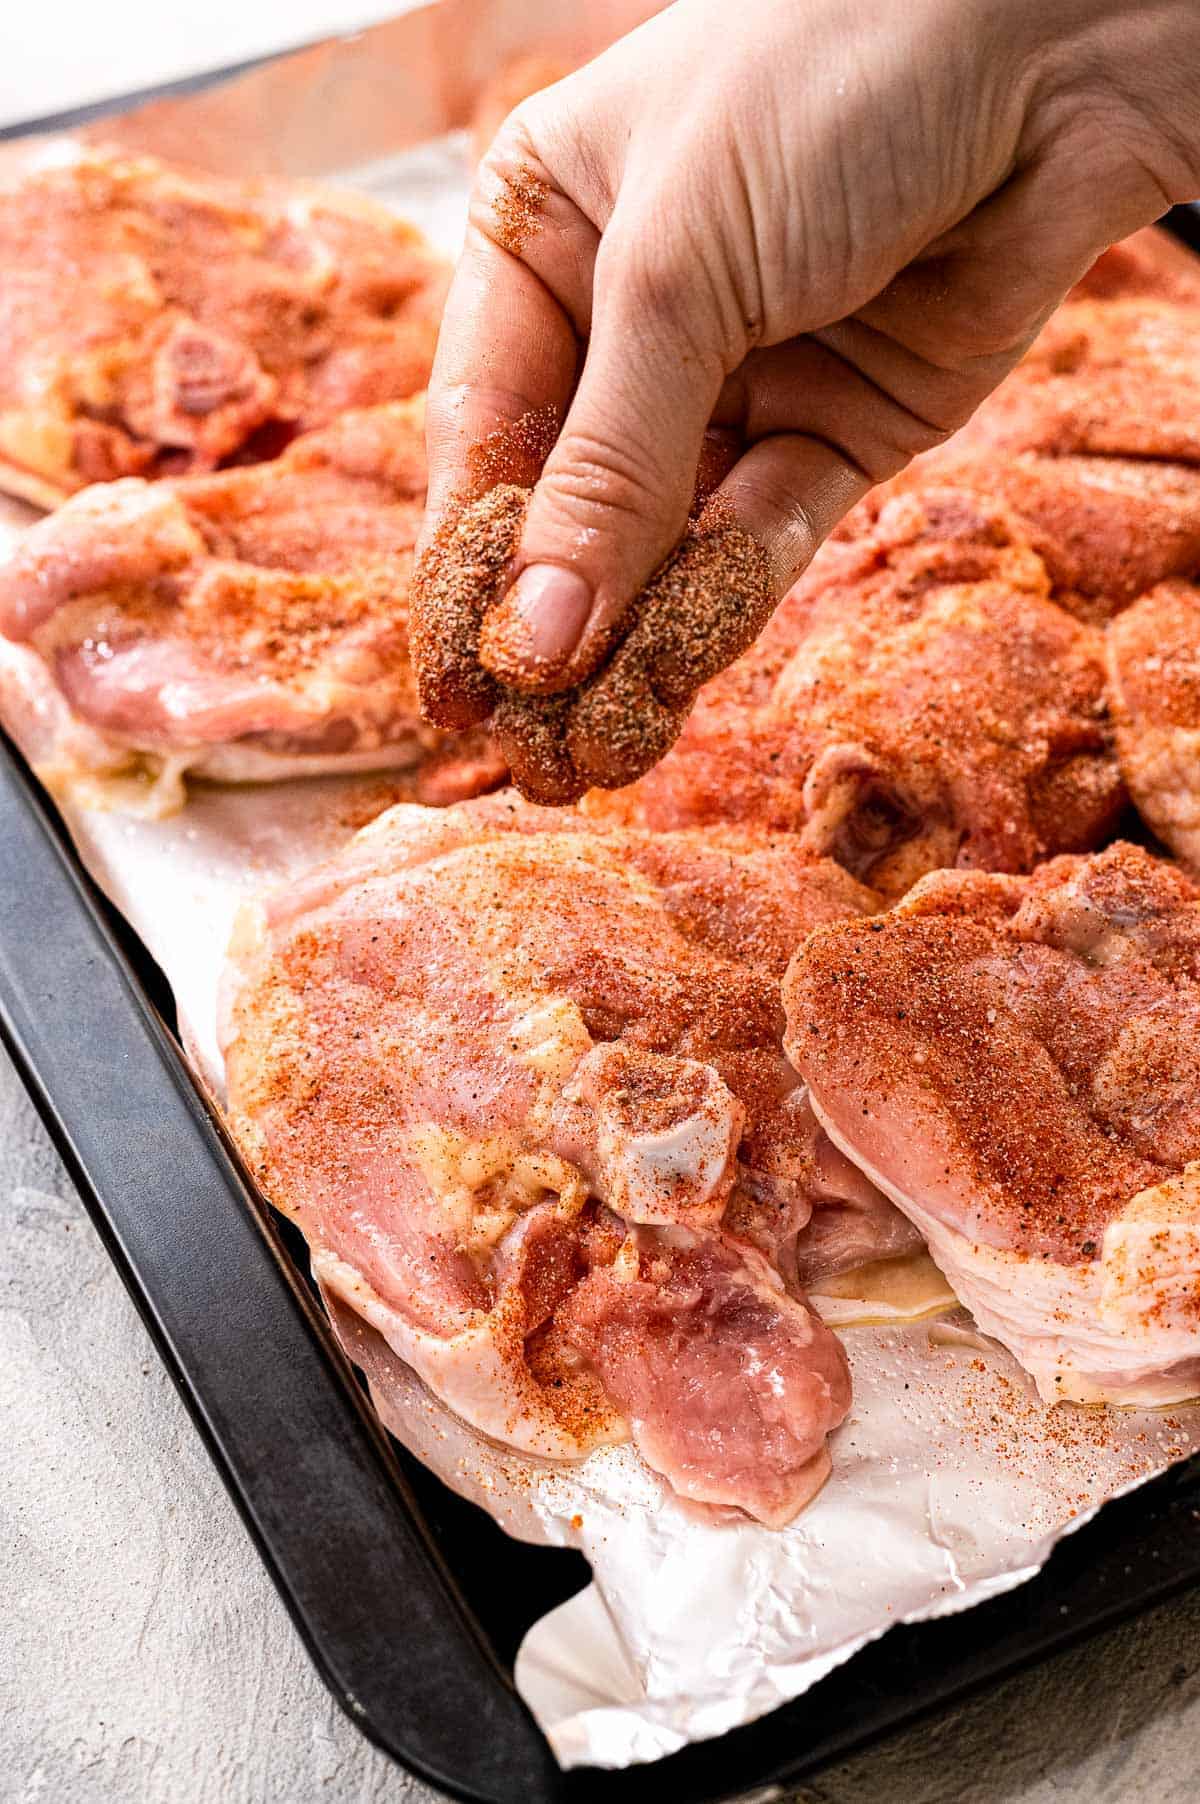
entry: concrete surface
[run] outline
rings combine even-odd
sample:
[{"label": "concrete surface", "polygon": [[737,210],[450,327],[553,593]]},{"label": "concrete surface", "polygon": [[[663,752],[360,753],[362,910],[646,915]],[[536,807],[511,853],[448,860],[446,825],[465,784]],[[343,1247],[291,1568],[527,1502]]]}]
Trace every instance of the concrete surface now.
[{"label": "concrete surface", "polygon": [[[430,1804],[433,1796],[369,1747],[325,1695],[11,1067],[0,1052],[0,1640],[0,1801],[4,1804],[165,1804]],[[1200,1798],[1200,1600],[1200,1594],[1094,1642],[831,1772],[801,1793],[795,1804],[839,1804],[878,1799],[903,1804],[1189,1804]]]}]

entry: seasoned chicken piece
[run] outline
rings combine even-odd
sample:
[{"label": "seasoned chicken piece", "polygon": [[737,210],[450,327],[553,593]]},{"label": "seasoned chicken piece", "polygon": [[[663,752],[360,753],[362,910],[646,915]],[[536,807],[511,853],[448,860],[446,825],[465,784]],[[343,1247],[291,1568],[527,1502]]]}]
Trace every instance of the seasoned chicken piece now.
[{"label": "seasoned chicken piece", "polygon": [[1155,588],[1110,624],[1107,636],[1118,750],[1124,776],[1137,808],[1156,834],[1195,871],[1200,873],[1200,589],[1191,583],[1169,582]]},{"label": "seasoned chicken piece", "polygon": [[959,432],[870,495],[839,529],[839,537],[856,537],[896,493],[922,492],[932,484],[957,486],[1012,510],[1046,564],[1056,601],[1084,618],[1103,621],[1159,580],[1200,569],[1200,438],[1193,423],[1200,403],[1200,360],[1194,351],[1200,315],[1200,260],[1153,229],[1116,246],[1102,257],[1048,323],[1020,364]]},{"label": "seasoned chicken piece", "polygon": [[1173,866],[1119,843],[1097,855],[1054,859],[1027,878],[961,872],[932,874],[885,918],[820,928],[798,952],[784,984],[788,1051],[831,1138],[920,1227],[934,1258],[982,1328],[1005,1343],[1036,1380],[1043,1397],[1160,1404],[1200,1394],[1200,890]]},{"label": "seasoned chicken piece", "polygon": [[1142,296],[1191,304],[1200,303],[1200,260],[1192,249],[1161,228],[1152,225],[1109,247],[1070,293],[1070,300],[1129,299]]},{"label": "seasoned chicken piece", "polygon": [[[407,648],[407,594],[426,483],[420,399],[346,414],[330,427],[299,439],[273,464],[150,483],[136,477],[91,488],[33,527],[0,567],[0,632],[34,649],[76,722],[100,738],[87,757],[89,768],[114,769],[123,753],[161,765],[177,789],[180,770],[225,780],[259,780],[319,770],[407,766],[433,758],[444,781],[447,754],[459,743],[476,747],[459,796],[501,781],[505,765],[493,751],[476,770],[482,738],[459,742],[420,723]],[[84,739],[64,726],[58,745],[48,746],[39,764],[61,781]]]},{"label": "seasoned chicken piece", "polygon": [[948,446],[932,455],[927,468],[965,450],[992,455],[1024,450],[1121,458],[1154,457],[1191,465],[1200,460],[1200,356],[1197,352],[1200,303],[1141,296],[1068,302],[1054,314],[1028,353]]},{"label": "seasoned chicken piece", "polygon": [[[362,1314],[461,1417],[494,1438],[543,1456],[572,1459],[626,1432],[681,1495],[782,1524],[814,1493],[830,1467],[824,1441],[849,1407],[849,1376],[839,1344],[806,1305],[794,1279],[794,1241],[816,1199],[808,1186],[823,1139],[781,1049],[779,981],[789,949],[812,925],[875,906],[871,893],[788,837],[595,831],[576,815],[525,808],[508,794],[436,814],[400,806],[367,827],[341,856],[245,915],[235,936],[224,1038],[232,1125],[265,1195],[301,1225],[323,1283]],[[840,1157],[830,1148],[819,1182],[835,1194]]]},{"label": "seasoned chicken piece", "polygon": [[1047,568],[1007,511],[969,492],[932,488],[891,499],[858,538],[827,546],[748,653],[704,691],[675,749],[639,783],[613,797],[591,796],[585,807],[595,816],[661,828],[725,820],[799,832],[804,842],[893,897],[930,869],[957,865],[1019,872],[1053,851],[1091,847],[1112,828],[1124,800],[1106,716],[1103,644],[1098,631],[1069,617],[1049,601]]},{"label": "seasoned chicken piece", "polygon": [[931,458],[923,458],[866,498],[838,529],[837,537],[848,540],[870,531],[891,497],[946,486],[977,495],[981,507],[1003,506],[1012,514],[1047,568],[1053,601],[1079,618],[1102,624],[1159,581],[1200,571],[1200,468],[1155,459],[1054,455],[1033,451],[953,457],[944,449]]},{"label": "seasoned chicken piece", "polygon": [[1153,228],[1115,246],[1101,258],[1048,323],[1020,364],[960,431],[871,494],[839,529],[838,537],[856,537],[892,496],[939,484],[965,488],[1016,515],[1048,569],[1056,602],[1085,618],[1102,622],[1158,581],[1200,569],[1200,439],[1193,424],[1200,398],[1200,362],[1194,349],[1200,314],[1200,259]]},{"label": "seasoned chicken piece", "polygon": [[117,150],[72,148],[0,195],[0,487],[47,507],[93,481],[209,469],[232,458],[273,454],[292,433],[322,424],[346,408],[407,397],[423,387],[430,372],[446,270],[415,229],[371,201],[298,184],[234,182],[185,171]]}]

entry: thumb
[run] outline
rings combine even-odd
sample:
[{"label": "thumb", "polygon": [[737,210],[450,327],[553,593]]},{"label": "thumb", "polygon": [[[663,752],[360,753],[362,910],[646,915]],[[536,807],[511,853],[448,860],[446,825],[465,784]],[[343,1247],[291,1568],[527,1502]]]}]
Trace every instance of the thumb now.
[{"label": "thumb", "polygon": [[572,687],[592,673],[610,652],[635,597],[678,542],[687,522],[706,428],[719,394],[723,372],[718,357],[699,351],[671,301],[687,292],[681,282],[652,297],[623,281],[605,293],[601,254],[591,335],[579,384],[557,442],[531,498],[508,592],[484,623],[479,654],[483,666],[508,686],[529,692],[554,693]]}]

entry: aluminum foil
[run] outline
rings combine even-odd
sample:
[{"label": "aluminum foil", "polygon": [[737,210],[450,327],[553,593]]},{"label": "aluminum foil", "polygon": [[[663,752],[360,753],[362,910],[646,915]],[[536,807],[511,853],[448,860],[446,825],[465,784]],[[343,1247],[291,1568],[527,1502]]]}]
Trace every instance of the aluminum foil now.
[{"label": "aluminum foil", "polygon": [[[749,1721],[802,1692],[893,1625],[961,1611],[1033,1576],[1063,1533],[1200,1446],[1200,1406],[1160,1413],[1044,1405],[1008,1354],[977,1336],[932,1274],[908,1304],[890,1303],[876,1290],[817,1301],[844,1338],[854,1375],[854,1408],[832,1440],[834,1477],[786,1531],[704,1518],[675,1500],[628,1446],[603,1449],[576,1467],[555,1466],[502,1450],[461,1425],[345,1305],[327,1298],[342,1345],[368,1376],[387,1427],[447,1482],[523,1540],[578,1547],[592,1564],[593,1584],[532,1627],[517,1658],[516,1682],[562,1763],[619,1767],[656,1758]],[[451,254],[460,243],[469,175],[462,132],[475,86],[506,56],[549,45],[580,56],[651,9],[614,0],[587,8],[586,31],[551,0],[443,0],[360,36],[297,54],[207,95],[161,103],[91,133],[222,169],[319,175],[356,184],[394,203]],[[185,811],[165,820],[142,819],[78,794],[61,806],[84,863],[137,932],[172,984],[186,1046],[202,1082],[220,1096],[214,1002],[224,949],[239,902],[332,851],[404,790],[404,779],[356,777],[238,790],[196,787]],[[37,713],[29,706],[28,660],[0,646],[0,716],[27,752],[36,753]],[[0,503],[0,542],[33,516],[19,505]]]}]

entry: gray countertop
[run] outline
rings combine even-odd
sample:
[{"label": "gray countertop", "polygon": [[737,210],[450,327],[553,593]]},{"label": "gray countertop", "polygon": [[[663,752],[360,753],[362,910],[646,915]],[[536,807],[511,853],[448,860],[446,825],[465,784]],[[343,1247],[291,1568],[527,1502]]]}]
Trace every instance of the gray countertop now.
[{"label": "gray countertop", "polygon": [[[387,1799],[426,1804],[435,1796],[370,1747],[326,1695],[7,1060],[0,1054],[0,1388],[6,1429],[0,1444],[0,1801],[7,1804],[370,1804]],[[882,1798],[902,1804],[1191,1804],[1200,1796],[1200,1592],[1086,1645],[831,1771],[796,1799],[827,1804]]]}]

